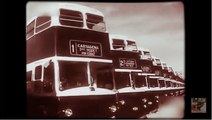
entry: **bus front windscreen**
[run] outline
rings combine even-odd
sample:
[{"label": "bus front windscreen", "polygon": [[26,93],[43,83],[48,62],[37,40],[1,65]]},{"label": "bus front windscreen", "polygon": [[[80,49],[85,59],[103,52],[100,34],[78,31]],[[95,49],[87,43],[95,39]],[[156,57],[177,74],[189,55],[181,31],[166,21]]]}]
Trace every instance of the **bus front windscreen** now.
[{"label": "bus front windscreen", "polygon": [[166,81],[166,87],[171,87],[171,82],[170,81]]},{"label": "bus front windscreen", "polygon": [[129,73],[127,72],[115,72],[115,78],[116,84],[116,88],[119,89],[127,87],[130,87],[130,82]]},{"label": "bus front windscreen", "polygon": [[96,84],[98,89],[99,88],[100,88],[112,90],[114,86],[113,85],[113,77],[112,68],[112,64],[108,63],[103,63],[91,62],[90,64],[90,68],[91,78],[95,85]]},{"label": "bus front windscreen", "polygon": [[157,79],[150,78],[148,81],[149,81],[149,87],[154,87],[152,88],[157,87],[158,87],[158,84]]},{"label": "bus front windscreen", "polygon": [[78,87],[88,86],[88,81],[87,68],[87,64],[82,62],[75,62],[63,61],[59,61],[59,68],[60,84],[60,91]]},{"label": "bus front windscreen", "polygon": [[159,80],[160,88],[163,87],[165,87],[165,81],[163,80]]},{"label": "bus front windscreen", "polygon": [[138,88],[147,86],[145,76],[139,76],[137,75],[133,77],[135,83],[135,87]]}]

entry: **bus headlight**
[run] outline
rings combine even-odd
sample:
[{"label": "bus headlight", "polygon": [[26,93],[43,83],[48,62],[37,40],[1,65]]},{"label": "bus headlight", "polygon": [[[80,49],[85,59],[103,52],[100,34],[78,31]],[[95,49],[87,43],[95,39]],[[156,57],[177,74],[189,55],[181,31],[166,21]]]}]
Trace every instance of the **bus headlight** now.
[{"label": "bus headlight", "polygon": [[145,108],[148,106],[144,105],[144,109]]},{"label": "bus headlight", "polygon": [[122,105],[126,104],[125,103],[125,102],[126,101],[122,100],[118,102]]},{"label": "bus headlight", "polygon": [[148,99],[144,98],[141,100],[145,103],[148,101],[146,100]]},{"label": "bus headlight", "polygon": [[73,113],[71,109],[69,108],[65,109],[67,110],[63,110],[64,113],[66,117],[69,117],[73,115]]},{"label": "bus headlight", "polygon": [[132,109],[133,111],[137,111],[138,109],[138,107],[133,107]]},{"label": "bus headlight", "polygon": [[113,105],[109,107],[110,111],[112,112],[116,112],[117,111],[117,107],[114,105]]},{"label": "bus headlight", "polygon": [[154,96],[158,99],[160,97],[158,96]]},{"label": "bus headlight", "polygon": [[153,103],[151,101],[147,103],[150,105]]}]

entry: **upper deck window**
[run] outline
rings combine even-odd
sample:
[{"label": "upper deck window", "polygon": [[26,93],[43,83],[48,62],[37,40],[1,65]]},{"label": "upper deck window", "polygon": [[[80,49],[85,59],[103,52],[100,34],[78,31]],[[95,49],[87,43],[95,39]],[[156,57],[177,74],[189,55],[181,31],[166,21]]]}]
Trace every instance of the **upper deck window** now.
[{"label": "upper deck window", "polygon": [[161,65],[160,59],[155,59],[155,64],[157,65]]},{"label": "upper deck window", "polygon": [[173,70],[170,66],[168,69],[169,72],[173,72]]},{"label": "upper deck window", "polygon": [[164,70],[168,70],[167,66],[164,62],[163,65]]},{"label": "upper deck window", "polygon": [[98,31],[102,31],[102,32],[106,31],[106,26],[104,20],[102,16],[94,15],[95,14],[86,13],[87,17],[86,22],[88,28],[91,29]]},{"label": "upper deck window", "polygon": [[83,27],[83,17],[81,12],[77,11],[62,9],[60,9],[60,17],[59,15],[60,23],[63,25],[72,26],[79,27]]},{"label": "upper deck window", "polygon": [[50,23],[51,17],[49,16],[41,16],[37,18],[36,23],[36,32],[38,32],[48,27],[49,27],[51,22]]},{"label": "upper deck window", "polygon": [[127,39],[127,43],[126,50],[129,51],[137,51],[137,47],[136,42],[128,40]]},{"label": "upper deck window", "polygon": [[144,51],[144,56],[143,54],[142,58],[145,59],[151,60],[151,56],[150,52],[146,51]]},{"label": "upper deck window", "polygon": [[113,39],[113,44],[112,42],[113,49],[118,50],[125,50],[125,47],[124,40],[118,39]]},{"label": "upper deck window", "polygon": [[32,36],[33,34],[34,36],[34,30],[35,20],[32,21],[32,22],[27,25],[26,30],[26,38],[28,38]]}]

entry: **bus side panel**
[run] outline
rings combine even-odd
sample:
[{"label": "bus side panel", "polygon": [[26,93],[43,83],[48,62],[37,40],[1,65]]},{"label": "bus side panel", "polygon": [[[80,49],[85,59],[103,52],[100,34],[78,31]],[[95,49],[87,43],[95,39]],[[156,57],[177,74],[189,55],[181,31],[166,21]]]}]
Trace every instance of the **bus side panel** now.
[{"label": "bus side panel", "polygon": [[[57,27],[57,48],[58,56],[77,57],[89,57],[94,58],[109,59],[110,54],[109,43],[109,37],[108,33],[104,33],[100,32],[87,30],[81,29],[71,28],[61,27]],[[70,50],[70,46],[69,44],[70,40],[73,41],[84,42],[84,44],[88,44],[92,45],[92,44],[96,45],[101,46],[98,52],[102,52],[97,55],[99,56],[96,56],[82,55],[80,50],[79,52],[78,50],[78,54],[71,54]],[[83,50],[81,51],[86,51],[87,50]]]},{"label": "bus side panel", "polygon": [[48,57],[53,56],[56,54],[55,51],[55,31],[54,27],[52,27],[42,32],[37,34],[28,40],[27,41],[27,63],[30,63],[34,61]]}]

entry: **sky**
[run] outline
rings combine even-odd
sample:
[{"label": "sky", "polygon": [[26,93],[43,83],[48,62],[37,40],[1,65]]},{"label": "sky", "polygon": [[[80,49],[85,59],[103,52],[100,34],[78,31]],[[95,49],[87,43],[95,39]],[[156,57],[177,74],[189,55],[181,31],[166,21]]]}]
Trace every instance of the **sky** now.
[{"label": "sky", "polygon": [[[176,71],[182,72],[184,77],[185,60],[184,62],[185,57],[184,55],[185,51],[184,44],[185,46],[184,31],[184,7],[183,3],[179,2],[158,2],[140,3],[142,2],[136,3],[107,3],[99,2],[101,3],[89,2],[65,2],[68,3],[74,3],[94,8],[100,11],[104,14],[108,32],[114,34],[118,34],[128,36],[136,40],[138,47],[141,47],[149,49],[152,55],[159,58],[163,61],[168,65],[172,66],[173,70]],[[46,9],[46,6],[50,3],[40,2],[29,2],[26,7],[27,15],[27,20],[31,18],[37,10],[41,10]]]}]

